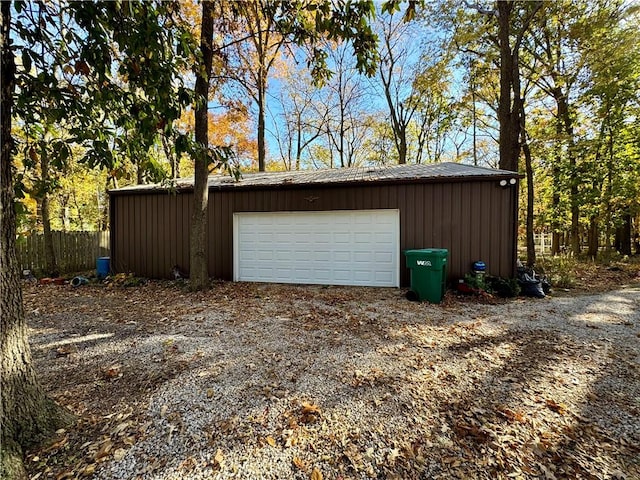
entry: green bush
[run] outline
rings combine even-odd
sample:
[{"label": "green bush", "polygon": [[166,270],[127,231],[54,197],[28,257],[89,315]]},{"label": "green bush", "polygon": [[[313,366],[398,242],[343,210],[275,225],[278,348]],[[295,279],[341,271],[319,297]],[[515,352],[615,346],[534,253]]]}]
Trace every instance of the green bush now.
[{"label": "green bush", "polygon": [[487,281],[488,287],[492,293],[504,298],[510,298],[517,297],[519,294],[521,289],[517,279],[513,278],[492,277],[488,277]]},{"label": "green bush", "polygon": [[487,287],[486,282],[484,275],[477,276],[474,274],[465,274],[464,280],[465,284],[474,289],[484,290],[487,291]]},{"label": "green bush", "polygon": [[576,285],[576,272],[578,263],[574,257],[570,255],[556,255],[558,256],[546,257],[539,262],[537,270],[547,276],[552,286],[562,288],[570,288]]}]

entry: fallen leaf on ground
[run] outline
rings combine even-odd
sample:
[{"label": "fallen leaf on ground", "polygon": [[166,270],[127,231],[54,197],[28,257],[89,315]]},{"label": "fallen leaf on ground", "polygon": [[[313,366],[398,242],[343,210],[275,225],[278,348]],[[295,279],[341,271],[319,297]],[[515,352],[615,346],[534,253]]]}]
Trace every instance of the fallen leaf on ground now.
[{"label": "fallen leaf on ground", "polygon": [[221,449],[218,449],[214,457],[214,462],[215,466],[219,467],[223,467],[222,466],[224,462],[224,457],[223,453]]},{"label": "fallen leaf on ground", "polygon": [[564,415],[567,411],[567,407],[566,405],[562,403],[558,403],[553,400],[547,398],[546,402],[546,406],[552,410],[562,415]]},{"label": "fallen leaf on ground", "polygon": [[309,402],[305,402],[303,403],[302,404],[302,413],[306,415],[309,414],[320,414],[321,410],[319,406],[315,404],[307,403]]},{"label": "fallen leaf on ground", "polygon": [[105,375],[106,377],[111,379],[116,378],[122,375],[121,370],[122,366],[118,364],[108,367],[105,371]]},{"label": "fallen leaf on ground", "polygon": [[126,450],[122,448],[119,448],[113,452],[113,457],[115,461],[119,461],[123,459],[126,454]]},{"label": "fallen leaf on ground", "polygon": [[303,460],[302,460],[298,457],[294,457],[293,459],[293,463],[297,468],[301,470],[305,470],[306,469],[306,465]]},{"label": "fallen leaf on ground", "polygon": [[108,440],[104,442],[103,443],[99,450],[95,453],[94,458],[95,460],[99,460],[109,455],[110,452],[114,444],[110,441],[112,440]]}]

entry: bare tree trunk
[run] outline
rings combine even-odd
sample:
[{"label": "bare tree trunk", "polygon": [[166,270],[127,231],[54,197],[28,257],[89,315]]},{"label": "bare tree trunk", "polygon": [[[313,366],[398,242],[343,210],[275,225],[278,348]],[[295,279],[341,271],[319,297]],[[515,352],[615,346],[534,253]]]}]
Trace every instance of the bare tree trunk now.
[{"label": "bare tree trunk", "polygon": [[40,212],[43,228],[45,263],[45,275],[53,277],[57,277],[59,273],[53,243],[51,227],[50,202],[49,186],[51,181],[49,173],[49,161],[46,150],[43,148],[40,153],[41,187],[36,191],[40,201]]},{"label": "bare tree trunk", "polygon": [[588,234],[588,249],[587,254],[590,259],[594,260],[597,258],[599,247],[599,235],[598,220],[597,215],[591,215],[590,220]]},{"label": "bare tree trunk", "polygon": [[559,207],[560,203],[560,198],[559,193],[555,190],[556,188],[554,184],[554,192],[552,198],[552,206],[554,218],[552,228],[553,228],[552,233],[551,256],[557,256],[560,252],[562,233],[558,230],[557,219],[555,218],[558,214]]},{"label": "bare tree trunk", "polygon": [[[561,159],[559,150],[562,136],[566,136],[566,141],[568,164],[570,175],[569,185],[570,197],[571,227],[571,251],[575,256],[580,253],[579,225],[580,211],[580,206],[578,197],[579,191],[578,187],[579,183],[579,178],[576,170],[577,164],[575,154],[573,120],[570,112],[569,101],[567,95],[562,87],[557,87],[551,91],[556,103],[557,113],[556,134],[558,138],[556,139],[558,149],[553,169],[554,177],[554,190],[559,189],[560,181],[558,172]],[[559,202],[559,194],[554,192],[553,200],[554,210],[554,218],[556,214],[555,211]],[[557,253],[555,248],[552,248],[552,253]]]},{"label": "bare tree trunk", "polygon": [[171,172],[171,179],[174,180],[180,177],[179,162],[179,157],[172,149],[165,135],[162,135],[161,139],[165,155],[170,164]]},{"label": "bare tree trunk", "polygon": [[59,217],[61,223],[62,231],[66,232],[70,229],[69,208],[71,193],[63,193],[58,196],[60,204],[60,208]]},{"label": "bare tree trunk", "polygon": [[141,185],[145,183],[144,180],[144,169],[142,165],[140,163],[140,159],[138,158],[136,162],[136,181],[137,185]]},{"label": "bare tree trunk", "polygon": [[0,113],[1,133],[0,178],[0,374],[1,407],[0,412],[0,478],[15,479],[26,478],[22,460],[23,449],[46,438],[62,424],[69,420],[70,416],[48,399],[37,379],[32,362],[23,307],[19,268],[15,246],[16,230],[15,201],[12,159],[13,140],[11,134],[12,99],[15,85],[15,66],[10,41],[11,2],[2,2],[1,46],[2,58]]},{"label": "bare tree trunk", "polygon": [[[541,2],[532,2],[533,6],[517,30],[512,28],[512,14],[518,11],[522,4],[517,4],[512,0],[498,0],[496,3],[498,15],[498,42],[500,54],[500,90],[498,110],[499,132],[499,165],[501,169],[518,171],[519,158],[520,154],[521,116],[523,110],[520,108],[523,100],[520,96],[520,75],[519,52],[523,38],[536,14],[542,6]],[[511,45],[511,37],[513,33],[517,37]]]},{"label": "bare tree trunk", "polygon": [[552,177],[552,220],[551,224],[552,230],[552,236],[551,255],[556,257],[560,252],[561,235],[559,218],[560,214],[560,172],[561,170],[560,165],[562,161],[561,148],[560,141],[563,129],[560,117],[560,113],[559,96],[556,95],[556,101],[558,112],[558,117],[556,121],[555,131],[556,135],[556,142],[554,148],[554,158],[553,165],[551,169]]},{"label": "bare tree trunk", "polygon": [[623,217],[624,220],[622,225],[616,230],[617,238],[618,250],[620,254],[625,255],[632,255],[631,246],[631,214],[625,213]]},{"label": "bare tree trunk", "polygon": [[[534,234],[534,178],[532,162],[532,156],[528,142],[526,126],[526,114],[524,106],[524,100],[520,93],[521,87],[519,71],[514,71],[514,76],[512,81],[514,101],[514,108],[517,108],[519,124],[520,144],[525,157],[525,166],[527,182],[527,206],[526,229],[527,261],[528,266],[533,267],[536,263],[536,256]],[[514,65],[517,66],[519,59],[517,50],[513,56]]]},{"label": "bare tree trunk", "polygon": [[498,111],[499,131],[499,165],[502,170],[518,171],[518,162],[520,150],[519,136],[520,124],[518,117],[519,113],[517,109],[512,108],[512,83],[514,76],[514,69],[518,69],[517,63],[514,59],[510,43],[511,23],[511,14],[514,4],[512,0],[497,1],[498,19],[498,36],[500,52],[500,91]]},{"label": "bare tree trunk", "polygon": [[[526,229],[527,261],[527,265],[533,267],[536,263],[536,256],[534,236],[534,178],[532,164],[532,158],[530,149],[525,137],[522,147],[525,157],[526,174],[527,182],[527,206]],[[523,132],[523,137],[527,136]]]},{"label": "bare tree trunk", "polygon": [[214,4],[209,1],[203,1],[202,6],[201,48],[202,64],[197,67],[195,91],[197,98],[195,112],[195,139],[198,146],[198,150],[195,156],[194,188],[190,238],[190,287],[195,290],[200,290],[208,287],[207,230],[208,192],[208,105],[209,81],[212,65],[213,50],[212,45],[213,38]]},{"label": "bare tree trunk", "polygon": [[636,215],[633,221],[633,226],[632,230],[633,234],[633,242],[635,253],[636,255],[640,255],[640,215]]},{"label": "bare tree trunk", "polygon": [[258,76],[258,140],[258,169],[260,172],[264,172],[266,167],[266,155],[265,132],[265,106],[266,98],[265,100],[266,88],[266,80],[262,65],[258,67],[260,70]]},{"label": "bare tree trunk", "polygon": [[53,237],[51,227],[51,223],[49,203],[49,195],[46,191],[43,195],[41,202],[41,213],[43,225],[45,258],[46,275],[53,277],[57,277],[59,274],[53,243]]},{"label": "bare tree trunk", "polygon": [[614,173],[613,166],[613,132],[609,125],[605,128],[603,123],[602,135],[607,135],[607,140],[605,156],[605,173],[603,199],[602,204],[604,205],[605,239],[605,247],[607,252],[611,252],[613,248],[612,241],[612,236],[614,235],[612,203],[613,189],[613,177]]},{"label": "bare tree trunk", "polygon": [[406,129],[404,126],[401,130],[399,148],[399,157],[398,164],[406,164],[407,160],[407,151],[408,147],[407,146]]},{"label": "bare tree trunk", "polygon": [[472,129],[473,147],[473,161],[474,166],[478,166],[477,141],[477,122],[476,99],[475,74],[472,69],[472,65],[470,63],[470,88],[472,96],[472,123],[473,131]]}]

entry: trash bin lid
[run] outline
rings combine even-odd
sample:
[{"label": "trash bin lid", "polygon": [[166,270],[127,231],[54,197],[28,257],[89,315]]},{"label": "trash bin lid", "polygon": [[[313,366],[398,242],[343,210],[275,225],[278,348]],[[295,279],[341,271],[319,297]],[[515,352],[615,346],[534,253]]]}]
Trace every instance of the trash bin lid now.
[{"label": "trash bin lid", "polygon": [[430,248],[425,249],[413,249],[404,251],[405,256],[423,256],[427,255],[431,257],[436,257],[443,258],[448,256],[448,249]]}]

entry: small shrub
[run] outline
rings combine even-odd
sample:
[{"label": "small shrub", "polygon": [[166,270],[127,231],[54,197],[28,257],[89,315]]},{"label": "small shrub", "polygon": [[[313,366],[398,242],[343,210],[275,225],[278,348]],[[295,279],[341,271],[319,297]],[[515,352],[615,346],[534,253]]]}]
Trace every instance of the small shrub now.
[{"label": "small shrub", "polygon": [[560,255],[552,257],[547,257],[539,262],[538,269],[547,276],[552,286],[562,288],[571,288],[575,286],[576,282],[576,272],[578,264],[574,257],[567,255]]},{"label": "small shrub", "polygon": [[473,289],[487,290],[487,284],[484,275],[477,276],[473,274],[465,274],[464,280],[466,285]]},{"label": "small shrub", "polygon": [[517,297],[521,291],[520,286],[516,278],[512,278],[492,277],[488,277],[487,280],[488,287],[492,292],[501,297],[506,298],[510,298]]}]

